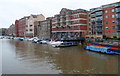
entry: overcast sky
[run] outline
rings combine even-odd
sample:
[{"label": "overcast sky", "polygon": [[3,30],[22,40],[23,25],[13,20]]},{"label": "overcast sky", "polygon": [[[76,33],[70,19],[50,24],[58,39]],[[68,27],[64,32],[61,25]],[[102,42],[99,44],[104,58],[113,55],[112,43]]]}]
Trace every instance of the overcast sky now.
[{"label": "overcast sky", "polygon": [[25,16],[29,16],[31,14],[42,14],[46,17],[50,17],[54,15],[59,13],[62,7],[63,8],[73,9],[78,9],[80,8],[88,10],[92,8],[99,7],[99,6],[111,3],[117,2],[120,0],[0,0],[0,28],[8,28],[12,23],[14,24],[16,19],[19,19]]}]

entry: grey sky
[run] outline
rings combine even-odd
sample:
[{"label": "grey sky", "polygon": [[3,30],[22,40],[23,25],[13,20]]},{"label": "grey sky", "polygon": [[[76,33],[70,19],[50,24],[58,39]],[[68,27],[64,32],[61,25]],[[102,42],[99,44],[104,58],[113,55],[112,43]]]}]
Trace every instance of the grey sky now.
[{"label": "grey sky", "polygon": [[46,17],[50,17],[56,14],[58,14],[61,9],[61,8],[76,9],[82,8],[83,9],[89,10],[91,8],[99,7],[99,6],[111,3],[117,2],[120,0],[0,0],[0,28],[5,27],[5,28],[7,27],[8,28],[11,24],[15,22],[16,19],[19,19],[25,16],[27,16],[31,14],[41,14],[41,13]]}]

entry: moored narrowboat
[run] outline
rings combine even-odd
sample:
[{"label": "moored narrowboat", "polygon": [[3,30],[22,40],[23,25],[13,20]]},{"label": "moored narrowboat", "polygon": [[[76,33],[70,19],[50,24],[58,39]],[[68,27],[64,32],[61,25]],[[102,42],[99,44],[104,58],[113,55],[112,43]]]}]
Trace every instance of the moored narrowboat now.
[{"label": "moored narrowboat", "polygon": [[86,45],[85,49],[92,51],[103,53],[110,54],[120,54],[120,47],[118,46],[105,44],[93,43],[88,43],[90,44]]}]

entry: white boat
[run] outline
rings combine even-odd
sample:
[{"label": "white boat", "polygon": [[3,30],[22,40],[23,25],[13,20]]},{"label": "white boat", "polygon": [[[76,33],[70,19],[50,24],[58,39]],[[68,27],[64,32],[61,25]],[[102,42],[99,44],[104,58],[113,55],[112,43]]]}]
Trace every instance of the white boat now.
[{"label": "white boat", "polygon": [[47,41],[45,40],[40,41],[41,44],[47,44]]},{"label": "white boat", "polygon": [[34,38],[30,38],[27,40],[31,41],[35,40],[39,40],[39,38],[37,37],[32,37]]},{"label": "white boat", "polygon": [[56,45],[61,45],[59,44],[63,43],[63,41],[51,41],[47,43],[51,45],[53,46]]}]

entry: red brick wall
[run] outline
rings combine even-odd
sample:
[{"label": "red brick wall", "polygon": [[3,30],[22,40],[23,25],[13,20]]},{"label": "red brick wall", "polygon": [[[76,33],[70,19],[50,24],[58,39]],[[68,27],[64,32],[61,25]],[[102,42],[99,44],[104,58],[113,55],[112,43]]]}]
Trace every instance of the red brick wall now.
[{"label": "red brick wall", "polygon": [[[108,38],[108,36],[112,35],[113,32],[116,32],[116,29],[112,29],[112,26],[115,26],[116,28],[116,18],[112,18],[112,15],[115,15],[116,17],[115,7],[113,7],[115,6],[106,8],[102,9],[104,10],[104,15],[103,13],[104,19],[104,24],[103,22],[104,26],[104,36],[105,34]],[[107,12],[109,13],[105,13],[105,10],[109,11]],[[114,12],[112,12],[112,9],[114,9]],[[115,23],[112,23],[112,21],[115,21]],[[108,16],[108,18],[105,17]],[[105,23],[108,22],[108,24]],[[105,28],[108,27],[108,29]],[[105,33],[108,32],[108,34]]]},{"label": "red brick wall", "polygon": [[15,23],[15,31],[16,37],[19,37],[18,27],[19,23],[19,20],[16,20]]},{"label": "red brick wall", "polygon": [[19,37],[24,37],[25,36],[26,28],[26,20],[27,19],[23,18],[19,20],[19,24],[18,28],[20,29],[18,29]]},{"label": "red brick wall", "polygon": [[87,30],[87,25],[80,25],[80,30]]}]

